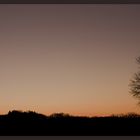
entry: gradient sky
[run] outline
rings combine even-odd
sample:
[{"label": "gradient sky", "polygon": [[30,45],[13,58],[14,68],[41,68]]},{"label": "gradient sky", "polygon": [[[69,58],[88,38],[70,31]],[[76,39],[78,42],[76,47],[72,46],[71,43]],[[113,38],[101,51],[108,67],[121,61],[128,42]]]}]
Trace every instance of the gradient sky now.
[{"label": "gradient sky", "polygon": [[140,113],[140,108],[137,104],[137,100],[129,93],[129,83],[134,73],[138,71],[138,67],[134,59],[140,55],[140,5],[87,5],[89,4],[83,5],[78,4],[74,5],[48,5],[43,4],[35,5],[18,4],[9,5],[0,5],[0,114],[6,113],[10,110],[16,109],[25,111],[29,110],[33,110],[41,113],[48,114],[59,112],[69,113],[75,115],[88,115],[92,116],[97,115],[106,115],[133,112]]}]

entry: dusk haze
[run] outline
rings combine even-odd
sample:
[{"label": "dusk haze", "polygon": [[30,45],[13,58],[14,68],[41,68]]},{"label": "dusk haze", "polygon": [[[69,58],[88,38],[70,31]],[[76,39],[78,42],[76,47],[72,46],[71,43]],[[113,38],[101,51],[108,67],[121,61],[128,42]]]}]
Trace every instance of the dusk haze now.
[{"label": "dusk haze", "polygon": [[117,5],[75,4],[65,5],[67,4],[36,4],[25,4],[21,5],[17,4],[8,5],[0,5],[0,107],[0,114],[5,114],[10,110],[20,110],[25,111],[32,110],[47,115],[61,112],[79,116],[106,116],[114,114],[124,114],[132,112],[140,114],[140,107],[137,103],[137,101],[130,93],[130,89],[129,85],[130,81],[133,77],[134,73],[138,71],[138,67],[136,63],[136,59],[140,54],[140,5]]}]

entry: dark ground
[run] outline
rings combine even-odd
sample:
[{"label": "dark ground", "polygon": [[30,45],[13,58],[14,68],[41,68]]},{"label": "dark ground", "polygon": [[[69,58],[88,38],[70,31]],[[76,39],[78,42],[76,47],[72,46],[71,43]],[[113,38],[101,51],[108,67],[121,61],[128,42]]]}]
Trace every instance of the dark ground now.
[{"label": "dark ground", "polygon": [[71,116],[63,113],[51,115],[52,116],[47,116],[30,111],[28,112],[13,111],[11,112],[10,112],[6,115],[0,115],[0,135],[7,135],[5,136],[12,135],[18,135],[22,136],[26,135],[31,136],[29,135],[38,136],[42,135],[45,136],[75,136],[88,136],[86,135],[93,136],[107,136],[105,135],[114,136],[125,136],[125,135],[129,136],[140,135],[140,115],[131,114],[122,116],[99,117],[81,117]]}]

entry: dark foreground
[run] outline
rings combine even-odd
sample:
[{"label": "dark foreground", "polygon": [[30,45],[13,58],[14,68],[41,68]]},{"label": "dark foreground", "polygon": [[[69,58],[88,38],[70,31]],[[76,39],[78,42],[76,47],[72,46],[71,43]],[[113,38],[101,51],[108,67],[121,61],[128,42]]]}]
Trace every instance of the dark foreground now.
[{"label": "dark foreground", "polygon": [[107,135],[111,136],[122,135],[126,135],[131,136],[136,135],[140,135],[140,116],[138,115],[134,115],[120,116],[100,117],[91,117],[93,118],[85,117],[80,117],[70,116],[62,113],[60,114],[56,114],[49,116],[47,116],[33,112],[25,112],[14,111],[10,112],[6,115],[0,115],[0,135],[22,135],[20,136],[27,135],[33,135],[37,136],[41,135],[58,136],[60,135],[65,136],[76,135],[76,136],[80,135],[81,136],[94,135],[98,136]]}]

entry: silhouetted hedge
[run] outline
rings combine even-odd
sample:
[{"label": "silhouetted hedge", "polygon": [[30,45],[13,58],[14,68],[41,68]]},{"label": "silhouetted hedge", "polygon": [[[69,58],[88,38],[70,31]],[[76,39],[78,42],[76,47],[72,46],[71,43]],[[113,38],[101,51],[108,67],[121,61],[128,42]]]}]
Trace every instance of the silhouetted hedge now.
[{"label": "silhouetted hedge", "polygon": [[47,116],[31,111],[25,112],[13,110],[14,111],[9,111],[9,113],[5,115],[0,115],[0,135],[86,135],[117,135],[140,135],[140,115],[134,113],[130,113],[125,115],[114,115],[106,117],[88,117],[72,116],[68,114],[60,113],[55,113],[49,116]]}]

